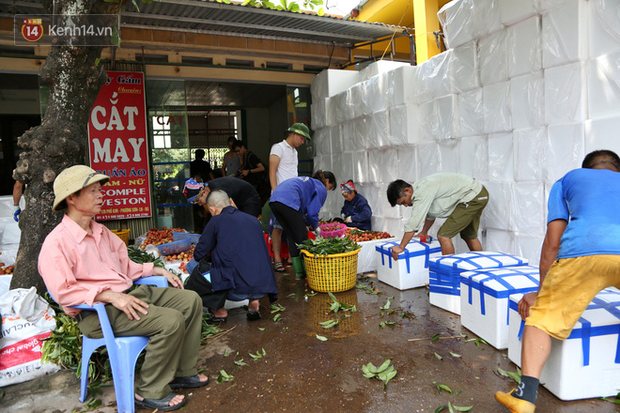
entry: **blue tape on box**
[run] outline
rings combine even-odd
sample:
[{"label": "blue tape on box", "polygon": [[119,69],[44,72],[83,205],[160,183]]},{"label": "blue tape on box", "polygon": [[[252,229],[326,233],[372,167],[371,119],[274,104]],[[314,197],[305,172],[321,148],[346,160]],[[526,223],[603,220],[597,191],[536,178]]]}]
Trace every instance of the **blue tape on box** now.
[{"label": "blue tape on box", "polygon": [[[579,320],[583,327],[579,328],[573,329],[567,340],[574,339],[581,339],[583,360],[583,366],[588,366],[590,363],[590,341],[591,337],[607,335],[618,335],[618,340],[616,345],[615,364],[620,364],[620,322],[616,324],[603,326],[598,326],[592,327],[591,322],[582,317]],[[620,301],[608,302],[599,298],[595,297],[586,310],[599,309],[604,309],[615,317],[620,321]],[[525,322],[521,319],[518,335],[518,339],[521,341]],[[510,308],[518,313],[518,304],[510,300]],[[618,297],[620,300],[620,293]]]},{"label": "blue tape on box", "polygon": [[[414,243],[421,245],[424,249],[412,253],[407,249],[402,253],[398,255],[399,260],[401,259],[405,259],[408,275],[410,272],[410,260],[411,258],[424,255],[425,259],[424,268],[429,268],[429,258],[430,254],[441,252],[441,247],[431,248],[429,244],[413,240],[407,245]],[[401,245],[396,242],[389,242],[375,247],[376,251],[381,254],[382,264],[385,267],[385,257],[388,256],[388,263],[390,270],[392,267],[392,260],[391,247]]]},{"label": "blue tape on box", "polygon": [[[460,296],[460,273],[480,269],[502,268],[527,265],[527,261],[519,257],[499,252],[475,252],[473,251],[465,254],[449,255],[435,258],[430,262],[429,285],[429,291],[433,293]],[[481,259],[488,259],[495,264],[483,266],[476,261]],[[462,264],[467,264],[474,268],[461,268]],[[510,258],[510,263],[503,262],[501,258]]]},{"label": "blue tape on box", "polygon": [[[485,295],[495,298],[502,299],[508,299],[509,295],[521,293],[524,294],[538,290],[539,281],[536,277],[532,276],[532,272],[528,273],[524,269],[533,269],[533,267],[514,267],[512,268],[501,268],[502,274],[493,274],[491,271],[499,269],[494,269],[483,271],[472,271],[467,276],[460,274],[461,282],[468,287],[468,302],[471,306],[473,302],[473,289],[479,290],[480,296],[480,300],[481,314],[486,316]],[[521,288],[517,288],[510,284],[505,278],[516,276],[521,276],[525,277],[536,285],[529,287]],[[502,291],[494,290],[484,284],[491,281],[496,281],[506,289]],[[472,279],[483,274],[484,278],[477,280]],[[507,311],[507,316],[506,325],[509,325],[509,311]],[[507,300],[507,310],[509,310],[509,300]]]}]

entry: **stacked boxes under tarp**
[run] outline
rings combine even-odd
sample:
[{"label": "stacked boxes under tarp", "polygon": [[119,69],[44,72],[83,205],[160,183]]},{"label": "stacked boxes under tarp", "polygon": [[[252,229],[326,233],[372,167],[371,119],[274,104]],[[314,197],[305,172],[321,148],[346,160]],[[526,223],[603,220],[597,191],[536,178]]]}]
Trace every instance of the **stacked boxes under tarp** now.
[{"label": "stacked boxes under tarp", "polygon": [[[540,383],[552,393],[562,400],[573,400],[600,397],[615,396],[620,388],[620,290],[609,287],[598,294],[581,316],[567,340],[561,341],[553,338],[550,355],[541,373]],[[508,358],[520,367],[521,364],[521,340],[524,324],[518,313],[517,306],[522,295],[518,294],[510,296],[510,314]]]},{"label": "stacked boxes under tarp", "polygon": [[485,269],[460,273],[461,289],[460,301],[461,305],[461,324],[499,350],[508,348],[509,336],[509,296],[518,293],[523,294],[538,290],[539,282],[539,267],[525,266],[494,269]]},{"label": "stacked boxes under tarp", "polygon": [[400,244],[399,242],[388,242],[376,246],[377,256],[377,273],[379,281],[386,283],[400,290],[404,290],[423,286],[429,283],[429,261],[431,257],[440,256],[441,252],[441,248],[438,241],[432,241],[428,244],[414,239],[410,241],[403,253],[399,254],[397,262],[392,259],[391,248]]},{"label": "stacked boxes under tarp", "polygon": [[430,289],[429,300],[431,304],[457,314],[461,314],[460,287],[460,273],[468,271],[528,265],[528,259],[499,252],[485,251],[473,252],[433,257],[430,260]]}]

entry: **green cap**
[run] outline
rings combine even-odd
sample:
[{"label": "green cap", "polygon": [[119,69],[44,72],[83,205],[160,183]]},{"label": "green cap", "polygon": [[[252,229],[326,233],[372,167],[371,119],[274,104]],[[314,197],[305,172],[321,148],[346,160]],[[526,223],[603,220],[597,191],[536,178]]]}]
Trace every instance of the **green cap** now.
[{"label": "green cap", "polygon": [[313,140],[312,139],[310,135],[308,126],[302,123],[294,123],[287,131],[289,132],[296,133],[304,137],[309,140]]}]

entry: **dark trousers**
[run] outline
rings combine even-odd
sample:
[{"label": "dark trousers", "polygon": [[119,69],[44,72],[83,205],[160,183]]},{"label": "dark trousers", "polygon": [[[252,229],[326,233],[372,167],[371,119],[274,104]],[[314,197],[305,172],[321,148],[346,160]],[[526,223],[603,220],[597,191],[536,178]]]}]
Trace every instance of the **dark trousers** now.
[{"label": "dark trousers", "polygon": [[299,257],[299,250],[296,244],[298,244],[308,239],[306,226],[303,214],[300,210],[296,210],[279,202],[271,202],[270,204],[272,212],[282,227],[287,238],[289,249],[290,257]]}]

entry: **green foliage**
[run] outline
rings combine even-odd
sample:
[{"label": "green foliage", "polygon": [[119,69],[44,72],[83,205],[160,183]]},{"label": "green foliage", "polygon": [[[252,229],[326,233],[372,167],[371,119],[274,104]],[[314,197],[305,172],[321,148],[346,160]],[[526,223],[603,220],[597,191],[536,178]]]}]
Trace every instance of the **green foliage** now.
[{"label": "green foliage", "polygon": [[520,383],[521,379],[521,371],[518,366],[515,372],[506,371],[498,367],[498,371],[501,376],[508,377],[512,379],[518,384]]},{"label": "green foliage", "polygon": [[[323,7],[324,1],[322,0],[304,0],[300,3],[293,1],[281,0],[276,4],[268,0],[245,0],[242,5],[247,6],[294,12],[298,13],[302,11],[300,4],[306,9],[314,10],[318,6],[317,15],[323,16],[325,11]],[[228,0],[215,0],[219,2],[230,3]]]},{"label": "green foliage", "polygon": [[357,311],[356,306],[354,305],[350,305],[345,303],[339,302],[337,298],[335,297],[333,293],[329,292],[328,291],[328,296],[332,299],[332,303],[330,305],[330,311],[336,313],[339,311],[349,311],[353,312]]},{"label": "green foliage", "polygon": [[391,363],[391,359],[387,359],[380,367],[376,367],[371,363],[362,366],[362,372],[364,377],[371,379],[376,378],[384,382],[384,389],[386,388],[389,381],[397,375],[397,371]]},{"label": "green foliage", "polygon": [[318,335],[319,334],[315,334],[317,339],[321,341],[328,341],[328,339],[326,337]]},{"label": "green foliage", "polygon": [[461,412],[465,412],[470,410],[475,406],[470,406],[464,407],[460,406],[456,406],[449,402],[448,405],[441,406],[436,409],[434,413],[438,413],[442,411],[447,408],[449,408],[448,409],[450,413]]},{"label": "green foliage", "polygon": [[343,238],[328,238],[318,237],[315,239],[309,239],[300,244],[296,244],[300,250],[305,250],[314,255],[319,256],[338,254],[355,251],[362,247],[347,237]]},{"label": "green foliage", "polygon": [[219,376],[218,376],[217,380],[219,383],[228,382],[234,380],[234,376],[233,376],[229,374],[224,370],[220,370]]},{"label": "green foliage", "polygon": [[165,268],[165,264],[160,257],[156,258],[154,256],[135,245],[130,245],[127,247],[128,251],[128,255],[131,260],[137,263],[141,264],[148,263],[152,262],[156,267]]},{"label": "green foliage", "polygon": [[616,398],[612,400],[612,399],[605,397],[601,397],[600,400],[606,401],[615,404],[620,405],[620,392],[614,397]]}]

